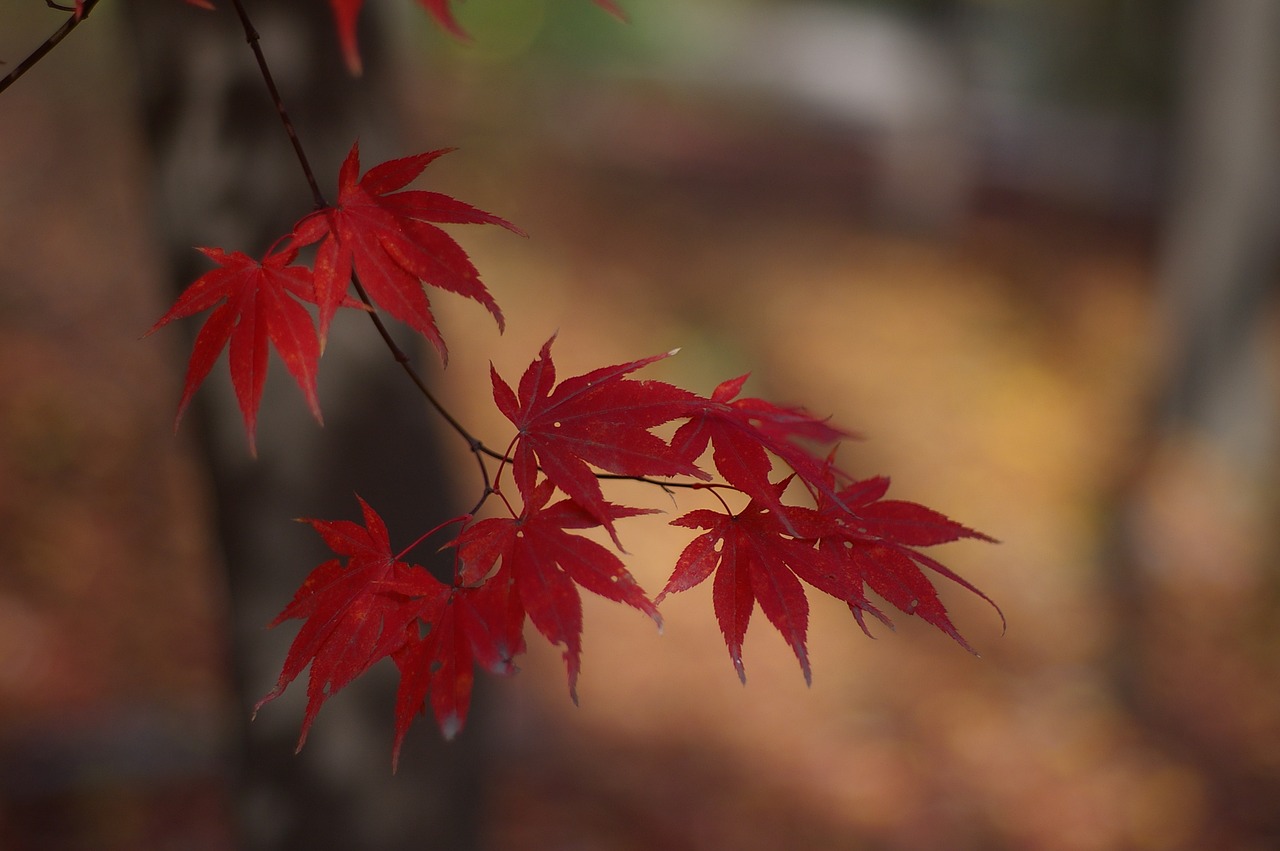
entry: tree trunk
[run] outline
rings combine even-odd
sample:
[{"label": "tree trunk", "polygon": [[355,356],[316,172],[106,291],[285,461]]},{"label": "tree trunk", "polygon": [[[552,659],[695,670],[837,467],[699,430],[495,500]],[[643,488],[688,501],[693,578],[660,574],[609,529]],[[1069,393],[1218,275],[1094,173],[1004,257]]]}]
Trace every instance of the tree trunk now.
[{"label": "tree trunk", "polygon": [[1268,0],[1198,0],[1186,6],[1177,155],[1159,269],[1164,355],[1154,397],[1125,471],[1112,494],[1113,520],[1103,580],[1118,609],[1111,661],[1117,689],[1141,724],[1167,752],[1188,764],[1205,787],[1215,844],[1258,843],[1270,847],[1280,840],[1279,783],[1250,737],[1255,720],[1273,711],[1274,668],[1265,645],[1275,640],[1275,611],[1264,589],[1273,582],[1276,439],[1280,436],[1272,317],[1280,212],[1280,5]]},{"label": "tree trunk", "polygon": [[[311,419],[301,395],[274,365],[259,417],[258,459],[251,459],[231,388],[220,366],[197,395],[192,426],[200,431],[216,496],[217,522],[227,566],[236,686],[244,728],[236,785],[245,848],[376,849],[474,847],[482,784],[483,694],[460,741],[443,745],[429,721],[416,726],[400,759],[398,776],[390,774],[395,679],[386,660],[325,705],[302,753],[294,755],[306,684],[300,681],[249,724],[251,706],[272,687],[298,623],[267,632],[263,627],[284,607],[311,568],[331,556],[311,531],[291,518],[358,518],[357,492],[386,519],[394,543],[405,542],[458,511],[428,407],[396,365],[366,318],[352,313],[334,324],[318,382],[325,427]],[[210,267],[193,246],[216,246],[257,256],[312,208],[312,197],[229,3],[210,14],[179,3],[141,1],[131,5],[144,116],[156,168],[156,221],[168,253],[174,294]],[[358,136],[365,165],[400,155],[389,45],[378,39],[372,9],[361,15],[365,74],[356,80],[346,73],[327,6],[263,0],[249,6],[269,63],[324,192],[331,193],[338,166]]]}]

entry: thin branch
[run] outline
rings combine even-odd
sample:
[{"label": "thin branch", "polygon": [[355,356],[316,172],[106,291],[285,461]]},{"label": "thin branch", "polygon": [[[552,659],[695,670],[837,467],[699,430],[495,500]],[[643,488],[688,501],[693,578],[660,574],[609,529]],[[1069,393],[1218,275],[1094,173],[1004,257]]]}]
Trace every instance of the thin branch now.
[{"label": "thin branch", "polygon": [[594,473],[597,480],[627,480],[655,486],[674,499],[673,489],[708,490],[721,504],[730,515],[734,513],[728,504],[720,494],[719,490],[726,490],[738,493],[744,493],[740,488],[726,483],[695,481],[663,481],[642,476],[632,476],[620,474]]},{"label": "thin branch", "polygon": [[[467,442],[470,450],[476,456],[487,493],[490,489],[489,476],[481,455],[487,455],[495,459],[505,459],[503,455],[487,447],[461,424],[432,393],[403,350],[397,345],[357,276],[352,274],[352,283],[361,301],[369,308],[368,315],[392,356],[436,412],[445,420],[447,424]],[[246,36],[246,40],[253,52],[266,86],[311,190],[316,209],[322,209],[329,206],[322,192],[296,130],[276,86],[264,53],[260,45],[260,36],[249,17],[241,0],[231,0]]]},{"label": "thin branch", "polygon": [[352,272],[352,283],[361,301],[369,308],[367,312],[372,322],[396,361],[435,410],[468,444],[473,453],[484,453],[496,458],[504,457],[485,446],[480,440],[476,438],[453,416],[435,396],[415,369],[408,355],[396,344],[389,331],[374,307],[373,303],[357,276]]},{"label": "thin branch", "polygon": [[632,481],[655,486],[663,489],[676,488],[698,490],[708,490],[723,489],[741,492],[740,488],[724,483],[698,481],[694,482],[676,481],[663,481],[643,476],[637,476],[621,474],[601,473],[595,473],[595,478],[602,480],[619,480]]},{"label": "thin branch", "polygon": [[[58,45],[73,29],[86,19],[97,4],[99,0],[85,0],[80,15],[73,14],[33,52],[23,60],[8,74],[0,82],[0,92],[2,92],[15,82],[33,67]],[[61,9],[62,7],[49,4],[53,8]]]},{"label": "thin branch", "polygon": [[260,45],[260,36],[249,18],[241,0],[232,0],[232,4],[244,30],[247,42],[253,52],[267,88],[277,112],[280,117],[311,190],[316,210],[328,206],[293,124],[284,105]]}]

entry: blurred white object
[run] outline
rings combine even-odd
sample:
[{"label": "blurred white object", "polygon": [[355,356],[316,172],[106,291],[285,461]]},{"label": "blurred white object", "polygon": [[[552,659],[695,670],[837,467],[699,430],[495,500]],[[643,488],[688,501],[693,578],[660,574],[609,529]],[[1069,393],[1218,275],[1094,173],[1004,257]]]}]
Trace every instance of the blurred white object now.
[{"label": "blurred white object", "polygon": [[723,54],[704,53],[696,73],[700,83],[767,98],[793,112],[798,119],[823,122],[857,133],[875,159],[878,201],[885,210],[918,224],[939,224],[953,219],[967,204],[974,172],[974,147],[963,59],[956,39],[942,29],[931,30],[911,20],[868,9],[808,0],[796,3],[743,5],[718,22],[730,25],[711,42],[723,44]]},{"label": "blurred white object", "polygon": [[1148,212],[1158,203],[1163,151],[1160,129],[1143,120],[1114,110],[1066,105],[1033,94],[1030,80],[1043,73],[1045,41],[1057,32],[1053,11],[970,4],[944,16],[912,17],[874,8],[816,0],[688,4],[679,11],[680,40],[686,45],[667,70],[683,85],[722,97],[765,105],[786,118],[848,134],[874,162],[876,201],[884,211],[917,224],[946,224],[966,211],[979,184],[1106,210]]}]

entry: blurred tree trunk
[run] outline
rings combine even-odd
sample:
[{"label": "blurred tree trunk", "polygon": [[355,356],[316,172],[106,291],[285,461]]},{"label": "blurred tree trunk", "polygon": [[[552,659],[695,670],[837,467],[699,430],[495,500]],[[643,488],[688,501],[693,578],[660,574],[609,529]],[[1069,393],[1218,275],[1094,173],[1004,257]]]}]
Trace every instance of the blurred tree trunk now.
[{"label": "blurred tree trunk", "polygon": [[[305,690],[302,679],[249,724],[251,706],[272,687],[298,623],[267,632],[263,627],[284,607],[310,569],[330,556],[310,529],[290,521],[295,517],[358,518],[357,492],[384,516],[395,542],[407,542],[457,510],[429,411],[364,318],[353,314],[335,322],[318,382],[326,426],[314,423],[300,394],[275,363],[259,417],[258,460],[251,459],[231,388],[220,365],[198,395],[190,427],[200,431],[214,488],[231,604],[233,659],[243,732],[236,785],[245,848],[386,849],[474,847],[482,787],[480,744],[484,719],[482,698],[461,741],[444,745],[428,720],[411,732],[396,778],[390,772],[395,680],[386,661],[325,706],[302,753],[294,755]],[[177,2],[140,1],[130,4],[143,106],[156,174],[156,221],[168,253],[174,294],[210,267],[193,246],[217,246],[258,256],[312,207],[310,192],[229,3],[207,13]],[[390,44],[379,39],[372,9],[361,15],[365,76],[353,80],[344,68],[327,5],[258,0],[248,5],[278,85],[324,191],[332,194],[339,163],[359,136],[364,166],[407,153],[398,142]]]},{"label": "blurred tree trunk", "polygon": [[[1275,717],[1274,668],[1257,645],[1277,638],[1265,588],[1273,579],[1276,446],[1278,430],[1273,312],[1280,226],[1280,5],[1272,0],[1196,0],[1185,7],[1175,167],[1159,259],[1160,302],[1164,348],[1159,384],[1147,419],[1137,437],[1127,476],[1117,485],[1108,576],[1119,606],[1112,658],[1117,686],[1142,724],[1201,777],[1219,842],[1226,846],[1232,836],[1272,848],[1280,841],[1280,783],[1253,745],[1259,717]],[[1228,657],[1248,660],[1243,671],[1223,663]]]},{"label": "blurred tree trunk", "polygon": [[1267,0],[1202,0],[1191,4],[1187,18],[1176,170],[1164,241],[1160,275],[1168,311],[1165,320],[1169,344],[1169,374],[1158,417],[1171,428],[1194,428],[1223,451],[1225,463],[1251,478],[1264,471],[1276,445],[1276,402],[1267,384],[1267,353],[1259,346],[1275,282],[1280,205],[1277,161],[1280,156],[1280,6]]}]

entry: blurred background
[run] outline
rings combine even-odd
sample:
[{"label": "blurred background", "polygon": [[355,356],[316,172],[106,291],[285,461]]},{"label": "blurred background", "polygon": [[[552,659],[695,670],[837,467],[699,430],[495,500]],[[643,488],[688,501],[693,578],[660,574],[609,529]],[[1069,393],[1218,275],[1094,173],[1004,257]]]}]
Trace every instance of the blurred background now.
[{"label": "blurred background", "polygon": [[[488,361],[511,380],[554,332],[561,375],[682,347],[650,373],[701,392],[749,370],[753,395],[805,406],[865,435],[840,455],[850,473],[893,477],[892,495],[931,506],[1002,541],[955,543],[932,553],[999,602],[1009,626],[959,587],[942,589],[954,620],[981,658],[906,615],[868,640],[838,602],[812,597],[809,689],[784,641],[757,616],[744,646],[745,688],[726,655],[705,587],[666,600],[664,634],[631,610],[588,598],[579,707],[569,702],[559,653],[532,632],[519,677],[481,680],[468,730],[449,745],[421,718],[390,777],[394,672],[388,663],[328,702],[297,757],[301,683],[248,724],[248,707],[271,688],[297,625],[263,629],[325,552],[294,516],[357,517],[357,490],[386,516],[396,544],[471,506],[479,487],[466,448],[436,425],[359,316],[335,331],[320,382],[327,427],[316,429],[292,384],[273,372],[253,461],[220,373],[175,438],[171,419],[194,326],[139,340],[180,288],[204,270],[193,244],[258,252],[309,208],[309,198],[226,2],[213,14],[171,1],[102,6],[37,68],[0,96],[0,849],[470,848],[509,849],[1267,849],[1280,847],[1280,593],[1275,561],[1277,156],[1280,152],[1280,5],[1263,0],[630,0],[623,24],[585,0],[468,0],[456,9],[470,43],[445,38],[411,2],[373,2],[360,18],[366,76],[347,78],[326,15],[282,3],[249,7],[326,192],[356,136],[367,164],[450,145],[423,183],[519,223],[531,236],[456,228],[509,321],[503,337],[476,304],[434,297],[453,356],[447,371],[422,361],[455,412],[492,446],[510,435],[489,401]],[[660,589],[688,535],[639,520],[621,529],[633,571],[651,595]],[[0,72],[12,68],[65,18],[33,0],[0,11]],[[616,494],[674,512],[702,506],[642,489]]]}]

